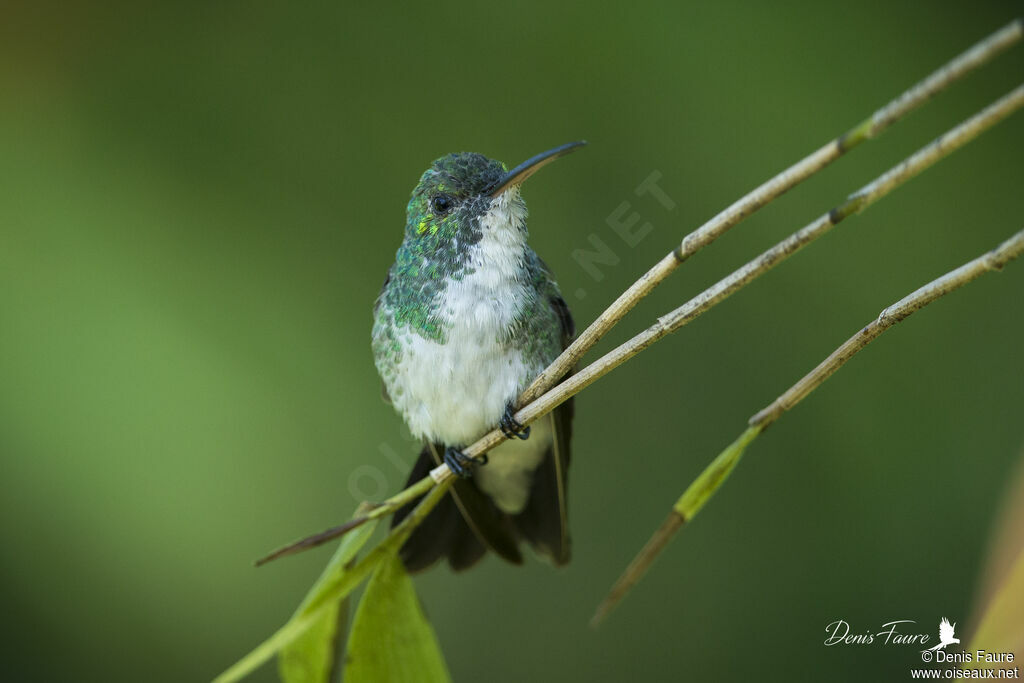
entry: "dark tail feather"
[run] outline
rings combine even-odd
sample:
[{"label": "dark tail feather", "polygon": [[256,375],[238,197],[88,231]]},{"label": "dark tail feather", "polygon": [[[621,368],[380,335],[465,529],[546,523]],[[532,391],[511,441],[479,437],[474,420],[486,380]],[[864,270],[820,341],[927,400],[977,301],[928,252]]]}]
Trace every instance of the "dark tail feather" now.
[{"label": "dark tail feather", "polygon": [[[456,518],[452,524],[456,529],[453,540],[447,553],[449,564],[454,571],[461,571],[469,568],[476,564],[485,554],[487,549],[476,536],[465,522],[457,507],[453,505],[456,510],[455,514]],[[453,502],[450,495],[447,500]]]},{"label": "dark tail feather", "polygon": [[[442,558],[447,558],[451,567],[457,571],[469,568],[478,562],[489,549],[510,563],[522,564],[522,557],[517,545],[520,539],[527,540],[539,554],[548,557],[557,567],[568,563],[571,554],[567,520],[566,491],[573,405],[571,400],[554,411],[555,440],[536,472],[527,506],[521,513],[511,516],[500,511],[489,497],[481,491],[471,479],[456,481],[450,494],[444,497],[405,542],[399,553],[409,572],[423,571]],[[440,464],[442,448],[426,443],[411,472],[407,486],[427,476],[432,468]],[[417,504],[418,500],[399,509],[392,518],[392,528],[401,522]]]},{"label": "dark tail feather", "polygon": [[534,482],[527,505],[522,512],[512,518],[515,526],[521,537],[529,542],[538,554],[548,558],[556,566],[563,566],[569,562],[571,555],[569,538],[562,518],[555,454],[549,450],[534,476]]},{"label": "dark tail feather", "polygon": [[574,409],[573,400],[571,399],[554,410],[550,418],[553,422],[555,438],[551,448],[547,453],[535,473],[529,499],[523,511],[512,518],[519,536],[529,542],[537,553],[548,558],[556,566],[562,566],[568,563],[571,557],[571,541],[568,528],[566,492],[570,453],[571,428]]},{"label": "dark tail feather", "polygon": [[[451,546],[456,528],[455,517],[459,514],[450,496],[445,496],[406,541],[400,551],[400,555],[410,573],[428,568],[445,554],[445,549]],[[411,472],[406,486],[414,483],[428,474],[432,466],[432,461],[428,452],[424,451],[420,455]],[[398,509],[393,515],[391,524],[392,528],[398,525],[413,509],[420,499]]]},{"label": "dark tail feather", "polygon": [[[478,562],[486,552],[487,547],[467,522],[454,497],[451,493],[444,497],[405,542],[400,551],[400,555],[408,571],[415,572],[426,569],[442,558],[447,558],[451,567],[457,571],[469,568]],[[473,501],[477,517],[493,522],[492,518],[500,514],[496,509],[486,510],[479,507],[479,498],[484,498],[470,481],[460,482],[455,485],[463,494],[460,500],[469,499]],[[407,485],[413,484],[429,474],[430,470],[437,465],[435,457],[429,444],[423,449],[411,472]],[[411,511],[419,501],[417,500],[399,509],[392,518],[392,528],[401,522]],[[515,538],[507,538],[500,542],[503,557],[508,554],[507,547],[510,542],[515,553]]]}]

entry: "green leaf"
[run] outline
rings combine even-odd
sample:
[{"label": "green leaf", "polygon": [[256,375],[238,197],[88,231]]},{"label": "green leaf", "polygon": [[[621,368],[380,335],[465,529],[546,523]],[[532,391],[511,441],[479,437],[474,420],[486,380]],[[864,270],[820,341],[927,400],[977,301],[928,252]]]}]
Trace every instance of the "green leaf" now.
[{"label": "green leaf", "polygon": [[[325,647],[329,637],[332,644],[335,638],[343,601],[383,556],[373,552],[354,566],[352,560],[371,535],[378,521],[372,520],[346,534],[328,565],[289,621],[260,645],[215,679],[213,683],[232,683],[240,680],[252,672],[279,651],[286,650],[279,672],[287,683],[325,681],[330,679],[309,677],[325,672],[328,676],[333,668],[333,655],[326,652]],[[328,593],[333,593],[333,600],[328,600]],[[303,638],[309,632],[309,638]]]},{"label": "green leaf", "polygon": [[[337,678],[335,674],[339,669],[336,661],[340,643],[344,641],[348,610],[348,597],[328,606],[304,633],[281,649],[278,660],[278,669],[281,680],[287,683],[329,683]],[[373,532],[376,520],[355,529],[344,536],[334,555],[295,613],[295,617],[300,617],[308,605],[313,602],[326,586],[336,581],[349,569],[356,554]],[[356,516],[362,514],[364,510],[357,510]]]},{"label": "green leaf", "polygon": [[[415,527],[447,493],[455,479],[449,479],[430,489],[409,515],[382,541],[362,559],[350,566],[346,566],[340,573],[326,572],[322,575],[297,611],[287,623],[252,651],[215,679],[213,683],[233,683],[242,679],[269,659],[276,653],[297,639],[318,621],[331,607],[347,597],[353,590],[383,562],[395,559],[399,549]],[[357,536],[350,557],[364,544],[372,529],[365,528]]]},{"label": "green leaf", "polygon": [[674,506],[675,511],[687,522],[693,518],[724,482],[741,458],[746,448],[758,435],[765,428],[760,425],[751,425],[738,438],[718,455],[687,488]]},{"label": "green leaf", "polygon": [[330,683],[337,680],[339,644],[344,637],[348,610],[348,597],[338,603],[327,608],[322,616],[311,625],[304,633],[291,643],[282,648],[278,655],[278,670],[280,678],[284,683]]},{"label": "green leaf", "polygon": [[445,683],[451,680],[434,632],[425,616],[412,583],[400,559],[393,554],[380,562],[368,585],[357,610],[348,644],[345,683]]}]

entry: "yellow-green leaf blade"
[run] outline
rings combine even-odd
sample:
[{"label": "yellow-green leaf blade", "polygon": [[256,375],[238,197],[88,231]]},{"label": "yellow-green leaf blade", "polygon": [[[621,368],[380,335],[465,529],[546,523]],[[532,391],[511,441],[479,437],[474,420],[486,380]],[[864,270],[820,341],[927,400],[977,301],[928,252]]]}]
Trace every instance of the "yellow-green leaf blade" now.
[{"label": "yellow-green leaf blade", "polygon": [[398,556],[393,555],[381,561],[368,585],[357,610],[348,644],[345,683],[449,683],[451,679],[437,642],[436,636],[423,611],[411,580]]},{"label": "yellow-green leaf blade", "polygon": [[278,655],[278,670],[280,679],[285,683],[330,683],[335,680],[338,667],[339,643],[344,636],[348,610],[348,597],[338,603],[327,608],[322,616],[316,621],[299,637],[281,649]]}]

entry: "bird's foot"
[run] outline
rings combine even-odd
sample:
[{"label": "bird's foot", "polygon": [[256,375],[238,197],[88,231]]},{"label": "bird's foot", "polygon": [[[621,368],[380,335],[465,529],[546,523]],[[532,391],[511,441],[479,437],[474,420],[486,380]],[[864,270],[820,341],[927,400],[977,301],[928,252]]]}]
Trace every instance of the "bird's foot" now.
[{"label": "bird's foot", "polygon": [[474,467],[487,464],[488,460],[487,453],[476,459],[467,456],[459,450],[453,447],[449,447],[445,449],[443,461],[455,475],[463,479],[471,477]]},{"label": "bird's foot", "polygon": [[530,434],[530,426],[525,427],[515,419],[511,402],[507,407],[499,423],[499,426],[503,434],[510,439],[515,437],[524,440],[528,439]]}]

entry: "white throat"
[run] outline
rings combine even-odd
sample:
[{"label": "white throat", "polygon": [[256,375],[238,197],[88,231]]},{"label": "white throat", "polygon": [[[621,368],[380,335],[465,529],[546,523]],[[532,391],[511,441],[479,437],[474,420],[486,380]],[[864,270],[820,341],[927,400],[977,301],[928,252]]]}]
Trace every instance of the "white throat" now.
[{"label": "white throat", "polygon": [[497,274],[508,277],[514,277],[522,271],[524,254],[528,235],[526,224],[527,212],[526,205],[521,199],[518,187],[512,187],[493,199],[487,211],[480,219],[481,239],[471,257],[471,265],[479,270],[495,270]]},{"label": "white throat", "polygon": [[526,358],[517,346],[508,343],[509,331],[534,294],[525,280],[526,238],[526,208],[516,188],[511,188],[493,200],[488,210],[480,219],[481,239],[470,248],[466,274],[450,281],[441,296],[435,312],[448,339],[443,345],[412,334],[407,340],[399,375],[405,378],[405,387],[390,394],[414,434],[448,445],[466,446],[497,424],[507,405],[543,367],[538,359]]}]

